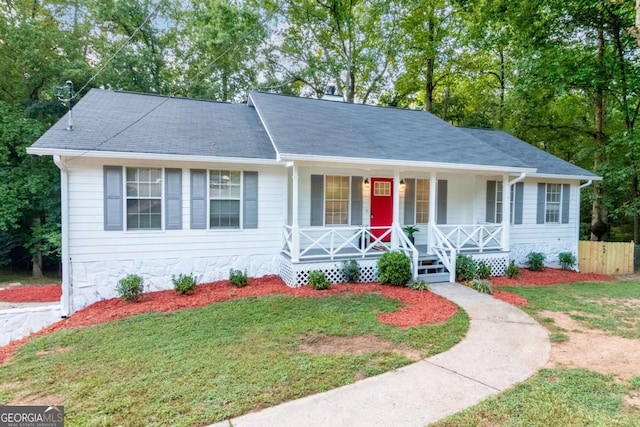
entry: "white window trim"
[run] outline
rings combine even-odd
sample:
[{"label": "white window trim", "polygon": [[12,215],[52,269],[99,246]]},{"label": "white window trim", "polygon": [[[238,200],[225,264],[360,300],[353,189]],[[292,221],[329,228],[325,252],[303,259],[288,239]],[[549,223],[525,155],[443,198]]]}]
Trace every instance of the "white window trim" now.
[{"label": "white window trim", "polygon": [[[212,232],[233,232],[242,231],[244,222],[243,214],[244,198],[244,170],[238,169],[226,169],[222,168],[216,169],[207,169],[206,179],[207,189],[206,218],[207,224],[206,230]],[[240,196],[239,200],[240,204],[239,209],[239,225],[237,228],[227,227],[211,227],[211,220],[210,216],[211,204],[211,196],[210,185],[211,171],[221,171],[223,170],[228,170],[229,172],[236,171],[240,172]],[[234,200],[232,199],[212,199],[215,200]]]},{"label": "white window trim", "polygon": [[[324,189],[323,193],[323,215],[323,227],[351,227],[351,202],[352,204],[351,195],[352,177],[348,175],[323,174],[323,185]],[[347,224],[326,224],[327,188],[327,176],[336,177],[347,178],[348,183],[347,204]]]},{"label": "white window trim", "polygon": [[[562,184],[556,183],[545,183],[545,197],[544,220],[544,224],[557,225],[562,224],[562,217],[563,201],[564,193]],[[551,185],[555,185],[559,187],[559,201],[557,202],[558,206],[558,221],[547,221],[547,210],[548,200],[549,186]]]},{"label": "white window trim", "polygon": [[[503,204],[504,198],[504,193],[502,196],[502,200],[498,201],[498,189],[502,190],[503,186],[503,181],[496,181],[495,197],[494,208],[494,214],[493,223],[501,225],[502,221],[497,221],[498,215],[502,216],[502,205],[498,210],[498,203]],[[515,185],[510,185],[510,208],[509,206],[510,214],[510,225],[520,225],[518,224],[514,224],[515,214]],[[499,192],[502,193],[502,191]]]},{"label": "white window trim", "polygon": [[[165,209],[165,167],[143,166],[131,165],[133,166],[123,166],[123,177],[122,181],[123,189],[123,232],[131,234],[136,233],[165,233],[165,227],[166,216]],[[160,169],[161,173],[161,188],[160,192],[161,208],[161,227],[158,229],[154,228],[154,229],[128,229],[127,206],[127,202],[130,198],[127,194],[127,168],[136,169],[144,168],[147,169]],[[142,198],[138,197],[131,199],[147,199],[145,200],[157,199],[154,197]]]}]

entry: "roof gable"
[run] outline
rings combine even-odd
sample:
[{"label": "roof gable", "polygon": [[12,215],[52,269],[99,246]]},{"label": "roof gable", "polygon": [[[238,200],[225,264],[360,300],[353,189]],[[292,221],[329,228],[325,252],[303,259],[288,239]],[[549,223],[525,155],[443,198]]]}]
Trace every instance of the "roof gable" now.
[{"label": "roof gable", "polygon": [[427,112],[366,105],[334,102],[256,92],[251,92],[250,98],[277,149],[280,154],[342,158],[390,160],[400,162],[404,161],[526,168],[525,163],[483,142]]}]

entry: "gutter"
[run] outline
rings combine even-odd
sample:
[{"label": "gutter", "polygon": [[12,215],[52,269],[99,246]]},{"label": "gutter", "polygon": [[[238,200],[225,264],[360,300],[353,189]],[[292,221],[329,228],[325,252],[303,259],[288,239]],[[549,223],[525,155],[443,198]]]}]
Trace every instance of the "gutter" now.
[{"label": "gutter", "polygon": [[71,311],[71,277],[70,273],[71,261],[69,253],[68,194],[68,171],[67,166],[60,156],[56,155],[53,158],[54,162],[61,172],[61,250],[62,272],[62,286],[61,309],[61,317],[65,318],[69,316]]},{"label": "gutter", "polygon": [[593,181],[594,180],[590,179],[586,183],[579,186],[579,188],[580,190],[591,185]]},{"label": "gutter", "polygon": [[511,186],[525,179],[526,175],[526,172],[522,172],[519,177],[518,177],[511,181],[509,181],[509,186]]}]

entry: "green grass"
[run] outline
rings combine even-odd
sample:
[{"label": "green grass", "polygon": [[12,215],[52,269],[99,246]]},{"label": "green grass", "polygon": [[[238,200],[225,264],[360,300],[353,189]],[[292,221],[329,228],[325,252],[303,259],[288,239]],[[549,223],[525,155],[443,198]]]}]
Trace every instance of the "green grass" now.
[{"label": "green grass", "polygon": [[[575,320],[591,328],[602,330],[610,334],[633,339],[640,339],[640,281],[616,281],[600,283],[578,283],[544,287],[505,287],[500,289],[523,296],[528,300],[530,305],[524,309],[534,315],[543,310],[564,312],[568,314]],[[560,331],[550,328],[552,335]]]},{"label": "green grass", "polygon": [[469,409],[458,413],[433,425],[441,427],[484,426],[554,426],[560,427],[605,426],[640,426],[640,418],[623,410],[623,397],[629,391],[625,385],[616,383],[613,377],[581,369],[544,369],[530,379],[499,395],[492,397]]},{"label": "green grass", "polygon": [[52,275],[48,275],[51,277],[35,278],[31,278],[31,271],[12,270],[8,270],[0,269],[0,284],[7,283],[14,283],[18,282],[27,285],[44,285],[59,284],[61,283],[60,278],[54,277]]},{"label": "green grass", "polygon": [[396,310],[400,302],[372,294],[361,295],[303,298],[276,296],[242,299],[167,314],[149,313],[89,328],[55,333],[30,341],[14,359],[0,369],[0,403],[38,395],[64,405],[68,425],[189,426],[215,422],[260,408],[351,383],[358,377],[375,375],[411,363],[406,357],[393,353],[372,353],[364,355],[315,355],[298,351],[299,342],[307,335],[355,336],[372,334],[418,349],[426,356],[445,350],[461,340],[468,327],[468,317],[462,311],[444,324],[405,329],[379,324],[376,313]]}]

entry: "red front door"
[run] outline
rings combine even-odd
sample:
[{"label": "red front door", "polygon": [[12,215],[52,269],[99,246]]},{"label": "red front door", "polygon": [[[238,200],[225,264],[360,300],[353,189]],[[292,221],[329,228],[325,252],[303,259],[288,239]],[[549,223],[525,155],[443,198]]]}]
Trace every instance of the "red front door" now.
[{"label": "red front door", "polygon": [[[392,225],[393,217],[393,179],[389,178],[371,178],[371,184],[370,188],[371,194],[371,216],[370,220],[371,232],[374,236],[378,237],[385,233]],[[384,241],[390,241],[391,235],[390,233],[381,240]],[[387,227],[385,228],[373,228],[375,227]]]}]

